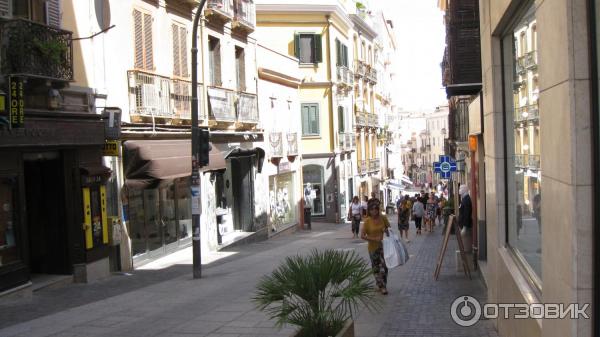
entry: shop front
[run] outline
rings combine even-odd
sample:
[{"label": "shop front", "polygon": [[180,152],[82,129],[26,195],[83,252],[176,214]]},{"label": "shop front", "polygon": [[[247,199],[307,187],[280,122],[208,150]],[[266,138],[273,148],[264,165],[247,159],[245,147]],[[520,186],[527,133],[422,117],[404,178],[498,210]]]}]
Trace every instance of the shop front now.
[{"label": "shop front", "polygon": [[269,176],[269,190],[270,212],[269,222],[270,224],[271,232],[279,232],[297,224],[298,222],[298,210],[296,198],[296,180],[297,182],[296,172],[291,171]]}]

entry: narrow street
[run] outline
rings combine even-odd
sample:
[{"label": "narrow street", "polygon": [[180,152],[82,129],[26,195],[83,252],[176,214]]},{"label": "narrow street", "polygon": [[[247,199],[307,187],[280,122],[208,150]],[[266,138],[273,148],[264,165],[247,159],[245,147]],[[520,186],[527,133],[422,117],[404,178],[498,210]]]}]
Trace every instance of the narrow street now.
[{"label": "narrow street", "polygon": [[[261,276],[271,272],[285,256],[308,253],[311,249],[354,249],[367,259],[365,242],[351,239],[350,225],[314,224],[312,232],[300,232],[220,253],[224,258],[203,266],[203,278],[197,281],[191,278],[191,250],[188,259],[162,269],[152,269],[168,263],[160,260],[144,269],[127,274],[120,274],[92,284],[71,284],[55,289],[48,288],[35,292],[32,299],[0,300],[0,337],[21,336],[25,337],[48,336],[74,337],[79,336],[121,336],[126,337],[145,336],[262,336],[289,336],[294,332],[290,326],[279,331],[264,314],[256,310],[250,300],[257,282]],[[355,323],[356,336],[497,336],[491,321],[483,321],[470,328],[463,328],[453,323],[450,314],[450,305],[457,296],[470,295],[480,300],[485,299],[484,287],[476,273],[471,281],[455,271],[454,252],[455,242],[450,241],[439,281],[435,282],[432,277],[442,237],[439,225],[436,232],[413,238],[409,246],[411,257],[407,264],[390,271],[388,287],[390,295],[383,297],[384,307],[381,313],[360,312]],[[214,260],[218,256],[205,256]]]}]

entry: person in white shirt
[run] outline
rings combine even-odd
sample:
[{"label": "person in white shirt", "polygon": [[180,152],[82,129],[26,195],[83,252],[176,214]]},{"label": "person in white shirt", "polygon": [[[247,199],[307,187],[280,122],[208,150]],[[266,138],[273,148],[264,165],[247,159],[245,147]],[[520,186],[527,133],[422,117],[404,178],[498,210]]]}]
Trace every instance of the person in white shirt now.
[{"label": "person in white shirt", "polygon": [[349,212],[348,217],[352,222],[352,228],[353,238],[358,238],[360,223],[362,218],[363,210],[363,206],[358,197],[359,196],[354,196],[352,200],[351,206]]}]

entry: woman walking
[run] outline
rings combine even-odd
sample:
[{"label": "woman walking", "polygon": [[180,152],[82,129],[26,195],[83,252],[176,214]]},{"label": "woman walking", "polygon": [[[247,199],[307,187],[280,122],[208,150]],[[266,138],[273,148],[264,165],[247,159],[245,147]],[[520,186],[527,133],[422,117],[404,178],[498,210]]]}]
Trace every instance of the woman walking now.
[{"label": "woman walking", "polygon": [[352,228],[353,238],[358,238],[360,224],[362,217],[363,211],[363,207],[358,197],[359,196],[354,196],[352,200],[351,206],[349,212],[348,217],[352,222]]},{"label": "woman walking", "polygon": [[432,193],[431,193],[428,198],[426,204],[426,210],[425,219],[426,231],[431,232],[433,232],[433,225],[435,224],[436,206],[436,202],[434,198],[434,194]]},{"label": "woman walking", "polygon": [[367,204],[368,216],[365,220],[361,232],[361,239],[368,241],[368,250],[376,283],[381,293],[387,296],[387,281],[388,269],[385,262],[382,242],[384,233],[389,234],[388,229],[390,226],[389,222],[386,216],[381,215],[379,204],[379,202],[372,201]]},{"label": "woman walking", "polygon": [[411,242],[408,239],[408,233],[410,216],[412,205],[409,199],[409,197],[407,194],[398,205],[397,214],[398,212],[398,227],[400,234],[401,239],[404,235],[406,242]]},{"label": "woman walking", "polygon": [[416,234],[419,235],[421,234],[422,219],[424,215],[425,212],[423,203],[421,202],[420,198],[417,197],[414,203],[412,208],[412,212],[415,223],[416,230]]}]

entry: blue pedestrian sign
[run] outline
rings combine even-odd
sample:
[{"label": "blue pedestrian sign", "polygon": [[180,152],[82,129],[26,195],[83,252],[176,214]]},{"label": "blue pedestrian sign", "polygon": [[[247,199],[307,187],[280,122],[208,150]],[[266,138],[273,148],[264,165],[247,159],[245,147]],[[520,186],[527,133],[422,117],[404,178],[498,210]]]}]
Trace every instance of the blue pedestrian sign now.
[{"label": "blue pedestrian sign", "polygon": [[449,156],[441,156],[443,155],[439,156],[439,162],[434,162],[433,164],[434,172],[436,172],[440,174],[441,178],[445,179],[449,179],[451,176],[451,172],[457,171],[457,167],[456,162],[451,160]]}]

